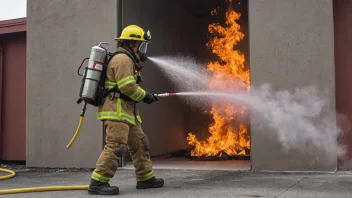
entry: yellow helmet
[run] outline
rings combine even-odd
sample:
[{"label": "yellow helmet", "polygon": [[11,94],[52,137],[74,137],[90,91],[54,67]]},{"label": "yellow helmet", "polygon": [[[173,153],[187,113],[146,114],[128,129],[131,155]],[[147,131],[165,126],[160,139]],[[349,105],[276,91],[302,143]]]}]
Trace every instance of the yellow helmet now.
[{"label": "yellow helmet", "polygon": [[127,26],[122,32],[120,37],[119,38],[115,38],[115,40],[119,41],[124,40],[132,40],[143,41],[147,41],[151,39],[150,31],[149,30],[146,32],[140,27],[136,25],[129,25],[131,26]]}]

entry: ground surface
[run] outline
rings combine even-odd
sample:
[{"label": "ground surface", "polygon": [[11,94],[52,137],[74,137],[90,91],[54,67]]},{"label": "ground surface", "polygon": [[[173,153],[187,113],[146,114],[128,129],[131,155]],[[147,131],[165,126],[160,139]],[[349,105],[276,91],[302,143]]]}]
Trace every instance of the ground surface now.
[{"label": "ground surface", "polygon": [[[221,170],[217,171],[203,170],[187,170],[157,169],[156,174],[165,179],[165,187],[159,189],[137,190],[135,186],[134,171],[127,168],[128,169],[118,170],[115,177],[112,179],[111,184],[120,186],[120,197],[240,197],[280,197],[284,198],[311,197],[322,197],[326,198],[343,197],[352,197],[352,172],[339,172],[331,174],[295,173],[262,173],[246,171],[237,171]],[[92,169],[73,170],[53,169],[49,170],[45,169],[32,169],[20,168],[16,167],[4,167],[14,169],[18,174],[14,178],[0,182],[0,189],[47,186],[56,185],[87,185],[90,179]],[[6,195],[3,197],[96,197],[88,194],[85,190],[77,191],[65,191],[45,192]]]},{"label": "ground surface", "polygon": [[[243,171],[250,170],[250,161],[248,160],[234,160],[212,161],[196,161],[185,158],[180,157],[170,158],[165,158],[159,157],[161,158],[153,158],[153,167],[156,169],[180,170],[225,170],[238,171],[242,170]],[[127,161],[127,165],[123,168],[126,169],[134,169],[134,167],[132,163]]]}]

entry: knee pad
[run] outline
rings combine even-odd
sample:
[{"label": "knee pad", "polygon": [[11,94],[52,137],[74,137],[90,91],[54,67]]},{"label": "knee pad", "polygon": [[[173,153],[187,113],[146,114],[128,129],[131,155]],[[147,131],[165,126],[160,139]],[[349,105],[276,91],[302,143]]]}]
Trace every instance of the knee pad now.
[{"label": "knee pad", "polygon": [[149,141],[146,135],[144,135],[143,138],[143,143],[144,149],[147,153],[150,149],[150,146]]},{"label": "knee pad", "polygon": [[127,150],[127,146],[123,144],[122,143],[116,151],[115,150],[115,155],[119,157],[122,157]]}]

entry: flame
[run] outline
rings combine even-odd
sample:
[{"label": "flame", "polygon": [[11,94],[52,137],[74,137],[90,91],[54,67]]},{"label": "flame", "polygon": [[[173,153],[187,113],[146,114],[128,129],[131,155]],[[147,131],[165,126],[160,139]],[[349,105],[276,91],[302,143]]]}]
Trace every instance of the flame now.
[{"label": "flame", "polygon": [[[234,50],[234,47],[243,39],[244,35],[240,30],[240,26],[236,21],[242,16],[230,8],[225,15],[226,22],[224,26],[217,24],[211,24],[207,27],[210,34],[214,35],[206,45],[219,59],[219,61],[209,62],[207,70],[212,72],[212,80],[209,86],[210,89],[226,92],[243,91],[249,91],[250,85],[250,73],[248,67],[245,66],[245,56],[238,50]],[[246,107],[227,103],[223,101],[213,102],[212,107],[210,112],[213,118],[214,122],[209,126],[208,130],[211,135],[204,141],[199,141],[194,133],[189,133],[187,139],[189,144],[195,146],[191,153],[192,156],[220,156],[224,153],[230,155],[248,155],[245,149],[250,150],[250,141],[248,131],[248,125],[240,119],[245,117],[248,111]],[[212,10],[210,15],[218,14],[216,10]],[[239,83],[240,81],[244,85],[241,90]],[[232,0],[226,0],[231,4]]]}]

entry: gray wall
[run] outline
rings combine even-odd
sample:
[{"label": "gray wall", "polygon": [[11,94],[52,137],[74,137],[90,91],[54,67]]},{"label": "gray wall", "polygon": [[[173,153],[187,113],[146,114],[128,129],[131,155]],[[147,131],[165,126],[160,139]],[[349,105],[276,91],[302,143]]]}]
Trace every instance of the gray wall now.
[{"label": "gray wall", "polygon": [[[258,1],[249,1],[249,16],[250,50],[251,86],[258,86],[265,83],[270,83],[274,90],[287,90],[292,91],[297,87],[301,87],[315,83],[322,89],[330,86],[328,93],[332,107],[335,103],[335,95],[334,84],[335,80],[334,63],[333,23],[332,0],[312,0],[308,1],[304,0],[272,0]],[[251,161],[253,170],[296,171],[319,170],[328,170],[333,171],[336,167],[336,159],[327,159],[319,155],[319,150],[310,150],[309,154],[295,150],[290,150],[288,153],[284,152],[276,138],[268,135],[269,131],[264,131],[256,125],[252,124],[251,129],[252,151]],[[254,113],[252,116],[252,122],[256,122],[258,118]]]},{"label": "gray wall", "polygon": [[65,148],[76,131],[82,105],[76,105],[81,82],[81,77],[77,75],[78,66],[84,58],[89,56],[91,47],[102,41],[110,42],[109,50],[115,49],[116,45],[113,39],[116,35],[116,0],[105,0],[104,2],[91,0],[77,0],[73,1],[63,0],[27,0],[27,67],[26,132],[26,150],[27,166],[52,167],[94,167],[102,147],[102,125],[96,118],[97,108],[88,107],[81,131],[76,141],[70,149]]},{"label": "gray wall", "polygon": [[[129,0],[123,1],[123,27],[133,24],[139,25],[144,28],[150,30],[152,35],[152,42],[148,47],[148,56],[173,55],[179,53],[194,55],[196,50],[194,45],[184,45],[193,41],[188,32],[196,31],[191,13],[187,12],[181,7],[170,1],[158,0],[149,1]],[[180,150],[188,146],[186,139],[188,131],[189,113],[189,107],[182,101],[177,98],[163,98],[156,103],[149,105],[143,103],[137,104],[144,122],[142,126],[149,139],[151,146],[151,155],[158,155]],[[151,93],[175,92],[176,90],[172,84],[158,68],[149,61],[142,64],[145,66],[142,72],[144,82],[140,85]]]}]

